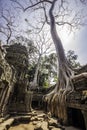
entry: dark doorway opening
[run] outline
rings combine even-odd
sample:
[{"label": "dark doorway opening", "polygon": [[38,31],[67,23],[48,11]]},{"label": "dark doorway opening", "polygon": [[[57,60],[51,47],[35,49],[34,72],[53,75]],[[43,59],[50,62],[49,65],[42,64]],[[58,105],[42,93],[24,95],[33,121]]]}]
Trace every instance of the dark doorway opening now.
[{"label": "dark doorway opening", "polygon": [[32,108],[37,110],[42,108],[42,104],[41,101],[40,101],[34,100],[36,101],[32,101]]},{"label": "dark doorway opening", "polygon": [[85,125],[85,123],[83,115],[80,109],[70,108],[68,110],[68,114],[69,124],[78,128],[83,129],[81,130],[86,130]]},{"label": "dark doorway opening", "polygon": [[33,109],[37,109],[38,107],[38,101],[32,101],[32,107]]}]

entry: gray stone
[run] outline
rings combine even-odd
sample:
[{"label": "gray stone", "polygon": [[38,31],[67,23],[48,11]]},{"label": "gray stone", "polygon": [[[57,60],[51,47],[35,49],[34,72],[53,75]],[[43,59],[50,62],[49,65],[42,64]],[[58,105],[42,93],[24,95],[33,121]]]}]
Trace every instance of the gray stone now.
[{"label": "gray stone", "polygon": [[41,127],[43,130],[49,130],[48,127],[48,122],[44,121],[43,120]]},{"label": "gray stone", "polygon": [[35,129],[36,130],[43,130],[41,127],[42,124],[40,122],[36,124]]},{"label": "gray stone", "polygon": [[50,120],[48,122],[49,126],[53,126],[58,127],[58,124],[56,119],[50,118]]},{"label": "gray stone", "polygon": [[52,130],[61,130],[63,129],[57,128],[52,128]]}]

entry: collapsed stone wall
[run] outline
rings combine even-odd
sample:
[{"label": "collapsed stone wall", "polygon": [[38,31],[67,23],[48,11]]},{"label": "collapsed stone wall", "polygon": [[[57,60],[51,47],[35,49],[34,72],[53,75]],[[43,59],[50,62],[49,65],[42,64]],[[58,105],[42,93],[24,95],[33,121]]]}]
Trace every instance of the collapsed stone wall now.
[{"label": "collapsed stone wall", "polygon": [[9,64],[14,66],[15,69],[17,73],[16,74],[16,80],[17,80],[14,86],[14,88],[11,94],[11,97],[9,101],[9,112],[13,114],[14,113],[19,113],[23,112],[25,113],[31,111],[31,106],[32,94],[29,90],[28,92],[28,88],[29,82],[27,77],[28,67],[28,53],[26,47],[24,45],[18,44],[15,43],[15,44],[8,46],[10,47],[6,46],[5,46],[7,53],[7,55],[5,57]]},{"label": "collapsed stone wall", "polygon": [[28,67],[28,55],[26,47],[21,45],[22,44],[14,44],[12,45],[5,45],[4,47],[0,46],[0,117],[6,116],[7,114],[13,112],[11,113],[18,112],[27,112],[31,111],[31,98],[32,93],[27,90],[28,82],[28,80],[26,76]]},{"label": "collapsed stone wall", "polygon": [[[85,129],[86,130],[87,130],[87,73],[86,71],[84,71],[87,70],[86,66],[85,66],[85,70],[83,68],[84,68],[84,67],[82,68],[80,72],[78,72],[78,74],[73,77],[72,76],[72,80],[71,78],[74,87],[73,91],[69,92],[66,93],[65,97],[66,101],[65,104],[61,103],[63,104],[59,109],[58,105],[59,103],[58,96],[59,96],[57,92],[54,96],[54,91],[49,92],[48,94],[44,96],[44,102],[46,109],[44,110],[48,110],[46,111],[51,112],[52,115],[58,118],[58,120],[62,123],[60,124],[64,124],[63,120],[59,117],[62,117],[63,107],[64,104],[66,108],[66,115],[63,116],[67,117],[67,123],[69,126],[69,120],[72,120],[72,109],[74,109],[81,113],[83,117],[85,126],[84,125]],[[79,113],[77,118],[79,121],[80,116]],[[62,94],[64,92],[60,91],[61,94],[60,95]],[[62,101],[61,99],[62,97],[60,96],[60,100]],[[58,113],[60,109],[60,111],[62,112]],[[83,74],[82,71],[82,69],[83,70]],[[68,111],[69,110],[71,111]],[[61,116],[58,116],[59,115]]]},{"label": "collapsed stone wall", "polygon": [[[16,82],[15,75],[16,72],[14,68],[12,67],[14,66],[10,66],[6,60],[5,57],[6,53],[5,49],[1,46],[0,47],[0,117],[6,115],[7,112],[8,114],[8,106],[7,108],[8,104],[9,97],[15,82]],[[13,72],[14,70],[14,74]]]}]

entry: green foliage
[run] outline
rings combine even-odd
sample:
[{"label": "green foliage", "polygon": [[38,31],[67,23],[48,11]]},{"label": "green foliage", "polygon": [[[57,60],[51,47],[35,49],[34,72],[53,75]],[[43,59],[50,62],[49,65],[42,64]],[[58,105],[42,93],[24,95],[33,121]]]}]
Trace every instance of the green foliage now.
[{"label": "green foliage", "polygon": [[44,82],[44,88],[48,88],[49,86],[49,84],[47,80]]},{"label": "green foliage", "polygon": [[[20,37],[16,37],[13,41],[12,39],[11,44],[13,47],[15,43],[15,46],[17,46],[17,52],[19,52],[18,46],[20,46],[22,51],[24,52],[21,53],[20,54],[21,59],[20,57],[18,61],[17,59],[18,63],[22,58],[22,62],[24,60],[25,62],[25,55],[23,54],[27,54],[25,52],[27,52],[28,55],[26,55],[28,63],[28,71],[26,75],[24,76],[28,78],[29,82],[32,82],[34,78],[34,75],[36,70],[38,58],[39,57],[38,54],[38,47],[34,45],[33,41],[30,40],[22,36],[18,36]],[[52,80],[52,81],[56,82],[57,76],[57,57],[55,53],[52,53],[48,55],[43,55],[41,56],[41,60],[39,66],[40,66],[38,75],[38,79],[37,77],[38,81],[37,82],[40,87],[46,87],[46,88],[50,86],[51,84],[51,78]],[[25,45],[27,49],[26,50],[26,51],[24,51]],[[19,57],[17,55],[16,59]],[[12,52],[15,50],[11,50]]]},{"label": "green foliage", "polygon": [[[52,84],[51,85],[51,80],[50,79],[52,79],[52,81],[56,83],[57,79],[57,58],[55,53],[53,53],[49,55],[46,55],[41,58],[39,71],[38,76],[38,83],[39,87],[45,87],[46,88],[51,86]],[[33,81],[34,76],[36,68],[36,65],[33,61],[33,64],[29,64],[28,71],[28,76],[29,82]]]},{"label": "green foliage", "polygon": [[44,87],[46,84],[45,83],[47,80],[48,76],[49,75],[41,71],[39,71],[38,82],[39,80],[39,85],[40,87]]},{"label": "green foliage", "polygon": [[39,74],[40,72],[39,77],[39,85],[43,87],[47,87],[46,88],[51,86],[52,84],[51,80],[55,83],[56,83],[57,75],[57,57],[55,53],[51,53],[53,54],[46,55],[42,58],[40,71]]},{"label": "green foliage", "polygon": [[36,65],[29,65],[28,70],[28,78],[29,82],[33,81],[35,71],[36,67]]},{"label": "green foliage", "polygon": [[69,50],[66,55],[67,57],[68,62],[72,65],[73,68],[78,68],[82,66],[80,64],[77,60],[78,57],[73,50]]}]

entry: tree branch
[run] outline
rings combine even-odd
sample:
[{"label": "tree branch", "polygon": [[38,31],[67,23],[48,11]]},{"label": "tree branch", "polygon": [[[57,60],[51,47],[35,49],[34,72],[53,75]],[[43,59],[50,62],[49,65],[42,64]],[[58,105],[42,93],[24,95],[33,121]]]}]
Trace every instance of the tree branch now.
[{"label": "tree branch", "polygon": [[44,3],[44,2],[52,4],[53,3],[49,0],[39,0],[39,2],[34,3],[31,1],[29,1],[33,4],[25,8],[16,0],[10,0],[16,3],[21,7],[23,11],[25,11],[31,8],[35,7],[40,4]]},{"label": "tree branch", "polygon": [[14,17],[9,14],[11,13],[7,10],[5,10],[6,12],[9,16],[6,16],[6,14],[4,15],[3,9],[1,12],[1,18],[6,22],[3,22],[4,26],[2,25],[0,25],[0,33],[4,34],[6,37],[6,41],[8,45],[10,39],[12,35],[13,19]]}]

